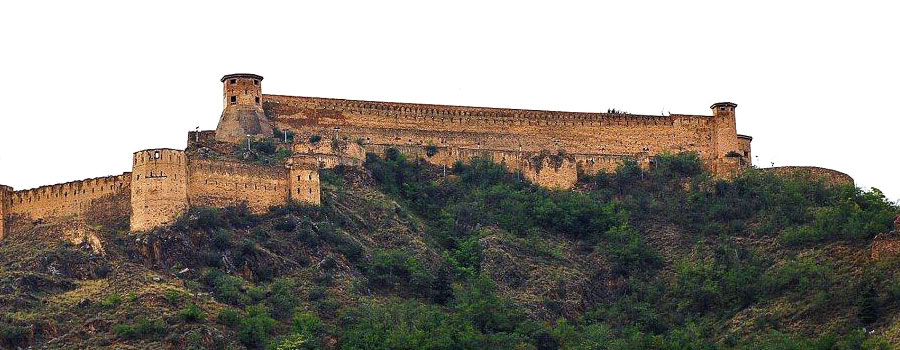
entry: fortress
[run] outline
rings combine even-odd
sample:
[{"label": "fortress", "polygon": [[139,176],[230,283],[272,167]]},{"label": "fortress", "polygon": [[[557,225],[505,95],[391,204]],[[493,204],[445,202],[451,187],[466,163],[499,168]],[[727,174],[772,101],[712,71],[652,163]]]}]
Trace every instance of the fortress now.
[{"label": "fortress", "polygon": [[[540,186],[563,189],[572,188],[579,176],[611,171],[626,160],[635,160],[643,167],[652,166],[652,156],[662,153],[697,152],[710,172],[726,178],[751,165],[751,137],[736,134],[735,103],[724,102],[711,105],[712,115],[639,115],[616,112],[604,113],[584,113],[361,101],[262,94],[262,76],[251,74],[231,74],[223,77],[223,109],[216,131],[189,132],[186,150],[151,149],[134,152],[132,172],[18,191],[0,184],[0,239],[16,225],[62,219],[88,222],[99,213],[117,213],[130,219],[131,232],[147,231],[171,223],[191,206],[223,206],[245,203],[255,213],[291,200],[320,204],[319,169],[343,165],[361,165],[367,153],[380,154],[393,147],[412,158],[447,167],[481,157],[502,164]],[[277,164],[257,163],[246,145],[273,141],[278,151],[290,155]],[[293,141],[287,140],[288,131],[293,134]]]}]

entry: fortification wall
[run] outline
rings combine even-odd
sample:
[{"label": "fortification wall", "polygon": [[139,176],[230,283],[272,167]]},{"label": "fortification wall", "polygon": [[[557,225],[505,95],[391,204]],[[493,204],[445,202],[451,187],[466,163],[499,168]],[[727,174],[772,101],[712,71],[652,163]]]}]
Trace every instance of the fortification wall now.
[{"label": "fortification wall", "polygon": [[401,153],[414,160],[418,159],[428,163],[452,168],[456,162],[469,162],[476,158],[488,160],[506,167],[509,171],[521,173],[526,179],[544,187],[560,189],[570,189],[577,181],[579,175],[591,175],[601,171],[613,171],[623,162],[629,159],[641,159],[634,156],[620,155],[557,154],[546,152],[523,152],[502,150],[480,149],[471,149],[456,147],[433,147],[413,145],[365,144],[365,151],[382,156],[388,148],[395,148]]},{"label": "fortification wall", "polygon": [[766,168],[762,170],[773,172],[780,175],[800,176],[809,177],[813,179],[819,179],[823,181],[827,184],[836,185],[854,185],[855,183],[853,178],[846,174],[835,170],[811,166],[786,166],[782,167]]},{"label": "fortification wall", "polygon": [[304,202],[316,205],[321,205],[321,187],[319,175],[319,160],[313,156],[308,156],[301,155],[293,157],[289,173],[289,180],[290,186],[289,195],[292,200]]},{"label": "fortification wall", "polygon": [[0,185],[0,239],[1,241],[6,234],[7,230],[7,220],[8,208],[10,204],[10,198],[13,188],[8,186]]},{"label": "fortification wall", "polygon": [[25,220],[32,220],[71,217],[82,217],[91,210],[93,204],[98,201],[109,200],[114,197],[121,198],[121,194],[130,192],[131,184],[131,173],[124,173],[123,175],[94,178],[12,192],[9,196],[9,201],[7,215],[18,216]]},{"label": "fortification wall", "polygon": [[563,150],[572,154],[626,154],[695,151],[704,159],[716,159],[720,151],[716,144],[734,132],[734,123],[717,123],[713,116],[685,115],[656,116],[623,114],[558,112],[377,102],[269,95],[264,95],[264,108],[279,128],[291,130],[300,135],[318,134],[328,138],[336,136],[353,140],[359,139],[366,143],[417,146],[433,145],[447,147],[534,152]]},{"label": "fortification wall", "polygon": [[188,177],[187,172],[187,159],[184,151],[169,149],[153,149],[135,152],[133,158],[133,165],[131,195],[131,231],[146,231],[156,227],[172,223],[176,218],[184,213],[188,207],[187,190]]},{"label": "fortification wall", "polygon": [[189,178],[188,183],[189,191],[187,196],[191,206],[204,206],[223,207],[238,204],[245,200],[250,210],[256,213],[263,213],[271,206],[283,204],[288,200],[289,185],[288,180],[288,169],[283,166],[270,166],[250,164],[219,160],[202,160],[192,159],[188,165]]}]

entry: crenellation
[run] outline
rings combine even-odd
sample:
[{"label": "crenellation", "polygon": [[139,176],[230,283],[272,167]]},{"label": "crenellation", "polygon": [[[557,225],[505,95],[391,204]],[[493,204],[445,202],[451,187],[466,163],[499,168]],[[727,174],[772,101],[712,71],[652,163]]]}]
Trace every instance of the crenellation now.
[{"label": "crenellation", "polygon": [[[132,172],[17,191],[0,185],[0,238],[9,233],[10,217],[24,217],[26,222],[55,218],[114,220],[123,215],[130,218],[131,231],[147,231],[171,223],[191,207],[204,206],[220,207],[245,203],[254,214],[291,200],[321,204],[319,169],[363,164],[367,153],[382,154],[391,147],[415,160],[446,167],[480,158],[491,160],[541,186],[563,189],[572,188],[580,175],[591,175],[603,171],[613,171],[625,161],[636,161],[641,167],[648,168],[651,156],[662,153],[696,152],[712,172],[724,178],[750,166],[752,137],[736,134],[735,103],[712,104],[712,115],[646,115],[623,113],[593,113],[366,101],[262,94],[262,76],[251,74],[231,74],[223,76],[223,109],[216,130],[192,131],[187,133],[187,151],[165,148],[141,150],[133,154]],[[275,127],[295,133],[290,156],[282,165],[260,165],[236,160],[249,157],[246,151],[237,156],[235,144],[245,144],[248,139],[271,139]],[[315,134],[322,140],[317,143],[309,142]],[[834,179],[841,180],[841,176],[825,172]]]}]

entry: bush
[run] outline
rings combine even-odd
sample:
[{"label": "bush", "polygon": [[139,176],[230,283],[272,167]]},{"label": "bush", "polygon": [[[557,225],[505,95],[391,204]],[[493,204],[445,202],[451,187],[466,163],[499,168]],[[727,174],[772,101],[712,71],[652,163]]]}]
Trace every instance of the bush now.
[{"label": "bush", "polygon": [[299,303],[299,301],[296,295],[296,283],[293,279],[287,278],[282,278],[274,281],[269,287],[269,295],[268,302],[276,319],[285,319],[289,317]]},{"label": "bush", "polygon": [[264,348],[269,343],[271,334],[277,324],[275,320],[270,317],[264,306],[251,306],[247,308],[248,316],[240,321],[240,326],[238,330],[238,338],[240,342],[249,348],[258,349]]},{"label": "bush", "polygon": [[256,151],[264,155],[270,155],[274,154],[276,150],[276,146],[274,141],[269,139],[253,142],[251,144],[251,149]]},{"label": "bush", "polygon": [[201,311],[199,307],[195,304],[191,304],[190,306],[179,311],[178,315],[181,320],[187,323],[193,323],[202,322],[206,319],[206,314]]},{"label": "bush", "polygon": [[291,232],[295,230],[297,226],[296,220],[292,217],[284,217],[276,220],[273,226],[276,230],[283,232]]},{"label": "bush", "polygon": [[368,266],[367,276],[372,284],[377,287],[393,289],[405,294],[411,294],[426,297],[433,295],[434,289],[435,276],[423,266],[415,256],[400,250],[377,250]]},{"label": "bush", "polygon": [[239,311],[234,309],[228,308],[222,310],[218,315],[218,320],[223,324],[229,327],[233,327],[238,325],[241,316]]},{"label": "bush", "polygon": [[122,299],[118,294],[112,294],[107,297],[101,301],[101,305],[105,308],[113,308],[121,304],[123,300]]},{"label": "bush", "polygon": [[157,320],[151,321],[146,319],[142,319],[131,325],[116,325],[113,330],[116,336],[123,339],[142,339],[154,337],[165,333],[166,325],[162,320]]},{"label": "bush", "polygon": [[179,304],[181,297],[182,296],[180,292],[175,290],[167,290],[164,294],[164,296],[166,300],[170,305],[175,306]]},{"label": "bush", "polygon": [[0,340],[2,340],[1,344],[7,346],[11,349],[18,348],[24,348],[27,342],[26,331],[24,327],[6,324],[0,324]]}]

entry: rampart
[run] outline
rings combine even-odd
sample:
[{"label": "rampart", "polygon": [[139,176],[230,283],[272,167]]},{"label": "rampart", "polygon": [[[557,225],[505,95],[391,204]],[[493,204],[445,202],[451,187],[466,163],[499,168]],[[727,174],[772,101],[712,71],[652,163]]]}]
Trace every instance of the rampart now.
[{"label": "rampart", "polygon": [[825,168],[810,166],[786,166],[780,167],[766,168],[763,170],[772,172],[779,175],[796,176],[808,177],[817,180],[821,180],[825,183],[831,185],[854,185],[855,183],[853,178],[846,174],[835,170]]},{"label": "rampart", "polygon": [[713,116],[675,114],[666,116],[637,115],[618,113],[595,113],[563,112],[362,101],[273,95],[264,95],[263,109],[279,128],[292,130],[303,138],[315,135],[328,139],[344,139],[370,145],[398,147],[450,149],[449,160],[469,159],[464,153],[486,153],[490,159],[521,158],[529,155],[565,153],[574,156],[575,172],[566,171],[573,177],[562,182],[535,176],[542,186],[575,182],[575,174],[614,169],[623,159],[641,159],[659,153],[697,152],[712,172],[728,176],[742,166],[749,166],[751,159],[732,160],[729,156],[749,154],[749,138],[739,141],[734,122],[734,104],[726,103],[713,105]]},{"label": "rampart", "polygon": [[189,178],[188,183],[188,200],[192,206],[202,206],[223,207],[237,204],[245,200],[251,212],[260,213],[265,212],[269,207],[285,203],[288,199],[288,169],[284,166],[268,166],[242,163],[231,161],[209,160],[190,160],[188,167]]},{"label": "rampart", "polygon": [[130,191],[131,181],[131,173],[125,173],[121,175],[95,178],[40,187],[32,189],[11,192],[8,199],[7,216],[31,221],[67,217],[82,217],[90,210],[92,205],[99,201],[108,200],[119,195]]}]

